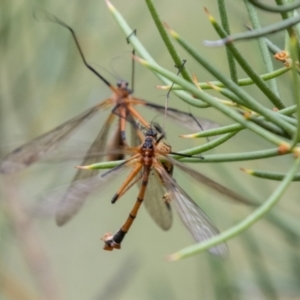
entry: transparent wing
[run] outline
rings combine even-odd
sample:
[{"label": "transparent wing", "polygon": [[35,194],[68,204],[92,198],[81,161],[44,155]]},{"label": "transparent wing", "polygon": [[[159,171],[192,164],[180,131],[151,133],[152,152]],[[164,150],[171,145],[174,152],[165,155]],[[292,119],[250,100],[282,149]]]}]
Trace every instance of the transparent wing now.
[{"label": "transparent wing", "polygon": [[131,127],[130,125],[131,135],[131,147],[138,147],[144,140],[144,138],[140,130],[139,130],[137,125],[131,115],[128,117],[130,118],[129,120]]},{"label": "transparent wing", "polygon": [[[97,177],[99,170],[90,170],[78,169],[65,195],[61,197],[60,205],[57,210],[56,215],[56,221],[57,225],[62,226],[74,216],[80,209],[86,200],[91,190],[84,182],[89,182],[93,187],[93,177]],[[103,154],[107,144],[107,139],[110,127],[116,115],[110,114],[107,120],[91,146],[88,151],[83,161],[82,160],[81,166],[89,165],[98,162],[102,161],[105,156]],[[91,181],[85,181],[85,179],[88,179],[91,178]],[[100,153],[97,155],[91,155],[91,154]]]},{"label": "transparent wing", "polygon": [[217,123],[211,120],[204,118],[196,117],[194,116],[190,113],[183,112],[173,108],[168,108],[167,114],[167,118],[169,118],[173,121],[178,123],[180,125],[191,131],[199,131],[200,129],[204,131],[206,130],[220,127],[220,124]]},{"label": "transparent wing", "polygon": [[[61,216],[61,220],[66,222],[77,213],[86,201],[88,197],[98,192],[103,192],[107,188],[108,188],[115,178],[128,170],[129,164],[122,164],[120,167],[116,168],[103,177],[100,173],[93,176],[86,177],[71,184],[65,185],[40,195],[37,203],[32,209],[32,213],[37,216],[47,216],[54,217]],[[92,170],[85,170],[88,174]],[[58,225],[63,225],[63,223]]]},{"label": "transparent wing", "polygon": [[120,125],[118,124],[114,129],[114,130],[108,141],[106,149],[107,149],[106,152],[108,153],[107,158],[108,161],[120,160],[124,159],[124,154],[126,153],[120,153],[120,149],[123,149],[124,147],[124,142],[122,139],[120,129]]},{"label": "transparent wing", "polygon": [[[155,169],[152,169],[149,175],[148,183],[144,198],[144,203],[147,210],[150,215],[154,221],[161,229],[165,230],[169,230],[172,224],[172,214],[170,205],[166,202],[164,197],[165,195],[165,190],[157,172]],[[139,186],[141,186],[141,182],[139,180]]]},{"label": "transparent wing", "polygon": [[[216,128],[221,126],[219,124],[208,119],[193,116],[191,113],[184,112],[177,109],[168,107],[167,112],[167,118],[168,118],[189,130],[194,131],[196,131],[200,129],[204,130]],[[165,114],[165,106],[158,105],[144,100],[139,99],[135,99],[138,100],[143,101],[146,103],[144,105],[152,109],[161,114]]]},{"label": "transparent wing", "polygon": [[54,129],[38,137],[26,144],[16,149],[10,153],[5,156],[2,160],[0,164],[0,172],[6,174],[14,173],[20,171],[25,168],[29,166],[35,162],[41,159],[47,154],[48,154],[57,147],[64,141],[82,124],[93,116],[99,111],[107,107],[111,100],[107,98],[107,100],[62,124]]},{"label": "transparent wing", "polygon": [[[144,204],[146,209],[153,220],[162,230],[169,230],[172,224],[172,214],[170,205],[164,201],[165,190],[159,177],[156,171],[152,169],[149,175],[148,183],[144,198]],[[131,146],[135,147],[141,144],[141,138],[139,132],[139,130],[135,124],[131,122]],[[141,187],[141,182],[140,179],[137,183],[139,188]]]},{"label": "transparent wing", "polygon": [[177,167],[183,171],[188,174],[196,180],[219,193],[228,197],[233,200],[249,205],[255,205],[256,207],[256,204],[252,202],[248,199],[238,194],[224,186],[211,179],[204,175],[178,161],[167,155],[166,159],[173,165]]},{"label": "transparent wing", "polygon": [[[175,181],[165,170],[162,166],[157,163],[155,167],[163,179],[165,186],[167,190],[167,197],[174,207],[183,223],[192,235],[196,242],[201,242],[219,234],[218,230],[215,226],[201,209],[190,197]],[[209,249],[209,252],[215,255],[222,256],[226,256],[228,250],[226,244],[221,244],[216,246]]]}]

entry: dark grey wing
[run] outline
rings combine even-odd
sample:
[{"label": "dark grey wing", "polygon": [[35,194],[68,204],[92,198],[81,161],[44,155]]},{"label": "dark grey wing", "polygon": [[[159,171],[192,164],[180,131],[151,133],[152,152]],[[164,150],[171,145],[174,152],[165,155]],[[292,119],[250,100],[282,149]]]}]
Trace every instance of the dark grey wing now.
[{"label": "dark grey wing", "polygon": [[[176,182],[165,170],[162,166],[157,166],[157,170],[163,179],[165,186],[167,190],[167,197],[172,205],[173,205],[183,223],[192,235],[196,242],[201,242],[209,239],[219,234],[219,230],[215,226],[201,209],[190,197]],[[227,256],[228,250],[226,244],[220,244],[209,249],[209,252],[215,255],[222,256]]]},{"label": "dark grey wing", "polygon": [[[167,114],[166,116],[179,125],[191,131],[207,130],[220,127],[221,126],[217,123],[208,119],[204,118],[196,117],[189,113],[173,108],[168,107],[167,110]],[[161,114],[165,115],[165,107],[163,106],[148,102],[145,102],[145,105]]]},{"label": "dark grey wing", "polygon": [[111,135],[107,144],[106,151],[108,155],[107,156],[107,160],[109,161],[120,160],[124,159],[125,153],[115,153],[125,148],[124,147],[124,141],[123,141],[121,136],[120,125],[118,124],[114,129],[114,130]]},{"label": "dark grey wing", "polygon": [[[94,176],[97,183],[97,176],[100,172],[97,170],[90,170],[78,169],[65,195],[62,196],[59,207],[57,208],[56,217],[56,221],[57,225],[62,226],[74,216],[80,209],[86,200],[86,199],[93,189],[90,187],[94,185],[93,178]],[[115,117],[115,114],[110,114],[107,120],[91,146],[88,151],[84,159],[81,164],[81,166],[86,166],[98,162],[102,161],[105,156],[103,154],[107,144],[107,139],[110,127]],[[95,153],[99,153],[99,155],[95,155]]]},{"label": "dark grey wing", "polygon": [[[161,229],[165,230],[169,230],[172,224],[172,213],[170,205],[166,201],[164,197],[166,192],[166,191],[160,178],[155,169],[152,169],[149,175],[148,183],[144,198],[144,203],[147,210],[150,215],[154,221]],[[140,187],[140,180],[139,185]]]},{"label": "dark grey wing", "polygon": [[131,115],[129,115],[128,118],[129,118],[131,134],[131,147],[137,147],[143,143],[144,138],[142,133],[138,127],[138,126]]},{"label": "dark grey wing", "polygon": [[[95,174],[92,176],[86,176],[79,179],[71,184],[66,185],[44,193],[39,197],[38,201],[31,210],[34,215],[43,217],[47,216],[59,218],[56,222],[60,221],[59,225],[63,225],[75,215],[87,200],[87,197],[98,192],[102,192],[113,184],[114,179],[128,170],[129,164],[124,163],[120,167],[116,168],[110,172],[106,172],[107,176],[101,176],[101,174]],[[85,170],[86,173],[93,172],[90,170]]]},{"label": "dark grey wing", "polygon": [[168,156],[167,159],[172,164],[191,176],[192,177],[204,185],[216,191],[222,195],[224,195],[235,201],[250,205],[256,206],[257,205],[245,197],[242,196],[222,185],[202,174],[178,161]]},{"label": "dark grey wing", "polygon": [[[165,190],[159,177],[156,171],[152,169],[149,175],[148,183],[144,198],[144,204],[146,209],[153,220],[161,229],[166,230],[170,229],[172,222],[172,214],[170,205],[164,201]],[[131,146],[134,147],[139,146],[142,142],[138,127],[134,122],[131,122]],[[141,186],[141,181],[137,182],[139,189]]]},{"label": "dark grey wing", "polygon": [[110,99],[108,99],[100,104],[71,119],[52,130],[34,139],[28,143],[16,149],[10,153],[5,156],[2,160],[0,164],[0,172],[4,174],[8,174],[17,172],[29,166],[35,162],[41,159],[47,155],[56,148],[63,142],[82,124],[93,116],[100,110],[106,108]]}]

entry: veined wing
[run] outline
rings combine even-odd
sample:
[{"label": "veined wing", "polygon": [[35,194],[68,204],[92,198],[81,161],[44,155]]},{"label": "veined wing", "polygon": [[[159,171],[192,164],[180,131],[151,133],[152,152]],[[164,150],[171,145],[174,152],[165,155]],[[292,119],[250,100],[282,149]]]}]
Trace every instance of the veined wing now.
[{"label": "veined wing", "polygon": [[216,191],[222,195],[224,195],[235,201],[243,203],[249,205],[256,205],[248,199],[238,194],[224,186],[211,179],[204,175],[191,168],[176,160],[169,156],[167,156],[166,159],[175,166],[182,170],[183,171],[188,174],[196,180],[200,182],[204,185]]},{"label": "veined wing", "polygon": [[[166,171],[158,162],[155,166],[157,170],[163,179],[167,191],[166,198],[171,202],[178,214],[183,223],[192,235],[196,242],[201,242],[209,239],[219,234],[219,230],[215,226],[201,209],[190,197],[176,182]],[[215,255],[222,256],[226,256],[228,250],[226,244],[220,244],[209,249],[209,252]]]},{"label": "veined wing", "polygon": [[35,162],[41,159],[47,154],[53,150],[57,147],[63,142],[82,124],[93,116],[99,111],[106,108],[112,100],[108,99],[103,102],[64,123],[52,130],[34,139],[28,143],[16,149],[10,153],[5,156],[2,160],[0,166],[0,172],[6,174],[14,173],[20,171],[25,168],[29,166]]},{"label": "veined wing", "polygon": [[[172,224],[172,215],[171,208],[169,204],[165,202],[164,198],[165,190],[161,181],[156,171],[152,169],[149,175],[147,188],[145,192],[144,200],[144,204],[146,209],[153,220],[162,230],[169,230]],[[142,141],[139,135],[139,130],[135,124],[136,123],[131,123],[131,145],[134,147],[140,145]],[[140,179],[137,183],[139,189],[141,186],[141,182]]]},{"label": "veined wing", "polygon": [[[56,213],[56,221],[57,225],[62,226],[74,216],[80,209],[84,203],[91,191],[89,184],[91,184],[91,186],[93,181],[92,177],[97,177],[100,171],[96,170],[90,170],[78,169],[65,195],[62,196],[61,201]],[[105,155],[103,155],[105,148],[107,144],[107,139],[110,127],[115,117],[115,114],[110,114],[107,120],[93,143],[90,147],[84,159],[81,164],[81,166],[86,166],[98,162],[102,161]],[[99,155],[91,155],[91,154],[99,153]],[[91,178],[91,182],[85,180]],[[83,182],[90,182],[87,184],[83,184]]]},{"label": "veined wing", "polygon": [[[86,201],[88,197],[96,193],[97,192],[105,190],[116,177],[128,170],[129,164],[123,163],[122,165],[108,172],[106,176],[102,176],[98,173],[93,176],[87,176],[79,180],[74,181],[70,186],[70,184],[62,186],[42,194],[39,198],[37,203],[32,209],[34,214],[38,216],[55,216],[57,219],[59,214],[62,222],[58,225],[62,225],[76,214]],[[82,170],[84,172],[89,173],[93,170]]]},{"label": "veined wing", "polygon": [[124,149],[124,142],[122,139],[120,131],[120,122],[114,129],[114,130],[109,138],[106,149],[107,154],[107,160],[109,161],[120,160],[124,159],[124,157],[126,153],[121,153],[123,154],[117,153],[121,150],[119,149]]},{"label": "veined wing", "polygon": [[134,118],[130,115],[128,115],[128,120],[130,124],[131,142],[131,147],[137,147],[141,145],[141,144],[144,140],[144,136],[143,134],[138,127],[138,126],[134,120]]},{"label": "veined wing", "polygon": [[[156,170],[152,169],[149,175],[147,188],[145,193],[144,200],[144,204],[148,212],[154,221],[161,229],[165,230],[169,230],[172,224],[172,212],[169,203],[165,201],[164,197],[166,192],[163,186],[163,184],[158,175]],[[139,186],[141,186],[141,182],[139,180]]]},{"label": "veined wing", "polygon": [[[191,113],[189,113],[173,108],[168,107],[167,110],[167,118],[169,118],[173,121],[189,130],[194,131],[196,131],[200,129],[204,130],[216,128],[220,126],[219,124],[215,122],[208,119],[193,116]],[[163,106],[150,102],[140,99],[132,97],[133,100],[139,101],[144,102],[143,106],[144,105],[156,111],[161,114],[165,115],[165,106]]]},{"label": "veined wing", "polygon": [[192,113],[183,112],[179,110],[172,108],[168,108],[167,113],[167,118],[168,118],[189,130],[193,131],[206,130],[220,127],[220,124],[217,123],[211,120],[204,118],[196,117],[191,114]]}]

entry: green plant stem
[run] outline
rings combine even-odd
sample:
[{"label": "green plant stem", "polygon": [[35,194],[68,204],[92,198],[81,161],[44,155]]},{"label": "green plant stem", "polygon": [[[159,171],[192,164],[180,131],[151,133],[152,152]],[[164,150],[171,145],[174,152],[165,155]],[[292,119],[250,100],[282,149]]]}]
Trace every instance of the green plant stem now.
[{"label": "green plant stem", "polygon": [[[110,2],[109,0],[105,0],[107,5],[115,20],[123,32],[126,37],[129,37],[129,40],[132,46],[139,55],[145,59],[146,59],[154,64],[156,64],[155,60],[152,57],[143,46],[139,40],[136,35],[131,34],[133,31],[122,16]],[[192,97],[185,92],[181,91],[175,92],[175,94],[181,99],[192,106],[204,108],[209,106],[208,105],[199,100]],[[169,80],[162,76],[156,73],[155,73],[158,78],[165,84],[167,85],[171,85],[173,83],[169,81]]]},{"label": "green plant stem", "polygon": [[[271,80],[285,73],[291,69],[291,67],[285,67],[278,69],[269,73],[263,74],[264,75],[259,75],[262,79],[266,81]],[[221,87],[221,88],[226,86],[221,82],[219,81],[210,81],[206,82],[199,82],[198,85],[201,89],[205,90],[209,90],[212,89],[212,85],[214,86]],[[246,86],[254,84],[253,80],[250,78],[241,78],[243,79],[238,79],[237,84],[240,86]],[[182,90],[182,87],[177,85],[173,85],[172,90]],[[160,88],[169,90],[172,86],[164,86]]]},{"label": "green plant stem", "polygon": [[240,124],[236,123],[234,124],[228,125],[211,129],[210,129],[196,133],[189,134],[185,135],[181,135],[181,137],[186,138],[198,138],[209,137],[227,133],[229,132],[233,132],[233,131],[237,132],[245,128]]},{"label": "green plant stem", "polygon": [[[166,31],[160,19],[157,11],[154,5],[152,0],[145,0],[146,3],[153,19],[156,26],[172,58],[176,66],[178,66],[178,67],[182,65],[182,60],[179,54],[176,50],[172,42],[172,41]],[[193,82],[192,78],[184,64],[184,66],[181,68],[181,72],[180,72],[185,79],[190,82]]]},{"label": "green plant stem", "polygon": [[[244,153],[217,154],[205,155],[201,155],[201,158],[192,157],[188,158],[185,157],[180,159],[181,162],[194,163],[212,163],[230,162],[245,161],[263,159],[272,157],[280,155],[277,148],[272,149],[267,149],[255,151],[251,151]],[[117,161],[113,161],[97,163],[88,166],[88,169],[109,169],[113,168],[122,163],[126,160],[119,160]],[[200,153],[196,152],[195,148],[191,148],[183,151],[178,152],[178,153],[190,155],[190,153],[194,153],[195,156]],[[199,146],[198,151],[204,152],[202,146]]]},{"label": "green plant stem", "polygon": [[[273,70],[273,66],[272,59],[269,52],[268,47],[266,43],[266,39],[264,38],[258,38],[258,43],[261,55],[264,63],[264,67],[265,67],[267,72],[271,73]],[[258,29],[261,28],[261,25],[255,9],[254,8],[247,0],[244,0],[252,25],[254,29]],[[271,90],[279,97],[279,92],[277,83],[275,79],[273,79],[269,82]]]},{"label": "green plant stem", "polygon": [[[215,139],[202,145],[196,147],[181,151],[177,151],[178,153],[186,155],[192,155],[190,156],[196,155],[201,153],[212,149],[222,144],[234,136],[238,132],[232,132],[223,135],[218,138]],[[183,157],[181,156],[175,156],[177,155],[173,156],[176,159],[183,159]]]},{"label": "green plant stem", "polygon": [[[272,157],[280,155],[277,148],[273,148],[275,149],[260,150],[256,151],[251,151],[244,153],[240,153],[220,154],[202,155],[202,159],[196,158],[184,158],[180,159],[180,161],[190,163],[212,163],[228,162],[247,161],[252,160],[263,159]],[[184,151],[181,152],[184,154]]]},{"label": "green plant stem", "polygon": [[245,32],[229,36],[220,40],[212,41],[205,40],[204,43],[206,46],[217,47],[223,46],[227,44],[241,40],[245,40],[263,37],[266,35],[275,33],[281,31],[285,29],[288,29],[297,24],[300,22],[300,15],[297,15],[297,16],[290,18],[284,20],[256,30],[250,31]]},{"label": "green plant stem", "polygon": [[[245,128],[245,127],[240,124],[233,124],[225,126],[224,126],[207,130],[196,133],[185,135],[181,137],[190,138],[196,138],[207,137],[226,133],[234,131],[238,131]],[[288,107],[277,112],[278,113],[280,117],[288,117],[284,115],[289,115],[294,113],[297,109],[296,105],[291,105],[293,106]],[[295,125],[297,124],[297,120],[296,120],[292,118],[288,118],[290,119],[285,119],[289,122],[290,122]],[[263,117],[257,117],[258,120],[262,119],[263,121]]]},{"label": "green plant stem", "polygon": [[[244,101],[244,105],[250,109],[258,113],[278,126],[291,135],[295,132],[295,128],[283,120],[278,118],[274,112],[269,110],[259,103],[252,97],[242,89],[236,84],[225,76],[217,69],[206,60],[205,58],[200,55],[200,53],[191,46],[182,38],[181,38],[179,34],[172,30],[170,30],[170,34],[202,65],[214,75],[219,80],[224,83],[225,86],[233,92],[241,99]],[[193,95],[197,95],[196,93],[192,92]],[[206,102],[203,98],[199,98],[202,100]],[[181,85],[183,86],[182,81],[181,80]],[[188,90],[191,92],[191,89]],[[176,82],[176,80],[173,81]]]},{"label": "green plant stem", "polygon": [[282,49],[281,49],[267,38],[266,36],[265,39],[267,45],[270,52],[274,55],[277,53],[282,51]]},{"label": "green plant stem", "polygon": [[290,46],[292,62],[292,85],[293,95],[294,101],[296,105],[296,113],[298,122],[297,125],[297,130],[294,135],[292,147],[295,147],[300,140],[300,121],[299,123],[300,117],[300,93],[299,89],[300,85],[298,73],[298,65],[297,67],[298,59],[298,42],[295,34],[293,34],[290,39],[290,42],[291,46]]},{"label": "green plant stem", "polygon": [[[256,170],[245,170],[247,174],[251,175],[252,176],[264,179],[279,181],[283,181],[282,180],[286,174],[287,173],[271,172]],[[292,180],[293,181],[300,181],[300,173],[296,174],[295,174]]]},{"label": "green plant stem", "polygon": [[276,13],[282,13],[290,11],[296,9],[300,7],[300,2],[299,0],[295,0],[295,2],[288,4],[276,6],[270,5],[263,3],[263,1],[253,0],[246,0],[249,2],[253,5],[266,11]]},{"label": "green plant stem", "polygon": [[[283,7],[289,3],[285,0],[275,0],[276,3],[278,7]],[[281,14],[281,15],[284,20],[289,18],[291,15],[289,11],[283,11],[279,13]]]},{"label": "green plant stem", "polygon": [[[262,130],[258,126],[254,126],[255,124],[248,122],[242,117],[232,110],[227,108],[213,100],[214,105],[217,106],[223,110],[225,109],[228,114],[239,120],[238,122],[243,124],[247,126],[248,124],[253,130],[258,131],[262,134],[268,136],[268,139],[271,139],[273,143],[282,144],[282,141],[274,136],[270,136],[266,131],[262,132]],[[110,3],[108,0],[106,2],[115,19],[127,37],[133,31],[128,25],[123,18],[118,12]],[[153,59],[144,48],[134,34],[130,36],[130,41],[137,52],[139,53],[151,63],[159,68]],[[173,76],[167,78],[171,79],[176,78],[175,82],[182,84],[182,82],[188,83],[189,90],[193,92],[191,94],[200,95],[198,98],[204,97],[210,101],[203,101],[210,105],[211,105],[211,97],[200,91],[192,84],[180,78],[172,74]],[[278,126],[287,131],[293,131],[293,127],[285,128],[284,122],[280,122],[282,126]],[[167,77],[158,75],[160,79],[164,82],[171,82],[165,78]]]},{"label": "green plant stem", "polygon": [[[274,135],[270,133],[266,130],[261,128],[255,124],[248,121],[238,113],[232,109],[221,103],[215,100],[215,98],[205,93],[190,83],[174,75],[174,74],[155,64],[151,64],[151,63],[141,59],[136,58],[140,63],[146,66],[154,71],[159,73],[173,81],[182,86],[200,99],[219,110],[226,115],[236,121],[248,128],[250,130],[270,141],[270,142],[280,146],[284,144],[289,149],[289,145]],[[275,124],[282,124],[282,120],[278,117],[274,118],[274,113],[268,115],[272,115],[272,119],[276,119]],[[285,126],[287,123],[283,122],[285,123],[284,128],[294,128],[291,125]]]},{"label": "green plant stem", "polygon": [[[227,15],[226,8],[224,0],[218,0],[218,4],[219,12],[221,20],[222,25],[227,35],[230,35],[230,29]],[[231,79],[232,81],[236,82],[238,81],[238,77],[236,67],[235,61],[233,56],[231,52],[226,48],[226,52]]]},{"label": "green plant stem", "polygon": [[[284,106],[281,100],[269,87],[259,76],[254,70],[236,47],[232,43],[228,44],[227,45],[227,46],[241,67],[251,79],[255,82],[256,86],[260,89],[277,108],[280,109],[284,108]],[[228,35],[224,31],[216,21],[210,14],[209,17],[210,21],[217,32],[220,36],[220,37],[224,38]]]}]

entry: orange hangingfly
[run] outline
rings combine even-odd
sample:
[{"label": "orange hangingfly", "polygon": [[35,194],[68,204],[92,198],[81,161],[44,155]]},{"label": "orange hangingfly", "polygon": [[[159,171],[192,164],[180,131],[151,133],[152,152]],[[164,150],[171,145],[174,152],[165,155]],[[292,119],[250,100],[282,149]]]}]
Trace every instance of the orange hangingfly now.
[{"label": "orange hangingfly", "polygon": [[[107,151],[107,147],[114,149],[126,145],[125,124],[128,120],[132,121],[136,120],[144,126],[149,126],[148,122],[141,116],[134,106],[137,105],[145,106],[163,114],[166,108],[164,107],[132,96],[132,91],[128,87],[128,82],[120,81],[115,87],[108,81],[86,61],[75,33],[73,29],[62,21],[48,12],[44,12],[43,17],[48,20],[58,24],[69,30],[73,38],[80,55],[86,67],[90,70],[106,84],[111,89],[113,93],[111,97],[99,103],[93,107],[46,133],[21,146],[5,156],[0,163],[0,173],[7,174],[18,172],[36,162],[46,158],[48,159],[57,147],[69,138],[79,126],[83,124],[98,113],[106,109],[111,108],[112,110],[99,133],[87,152],[81,164],[86,165],[101,161],[103,158],[102,152]],[[96,175],[99,172],[85,172],[78,170],[73,179],[68,190],[64,196],[66,202],[77,193],[82,197],[86,197],[90,191],[82,189],[78,182],[82,180]],[[174,109],[168,107],[168,117],[188,128],[198,127],[197,122],[191,114]],[[110,142],[107,142],[110,127],[116,117],[118,117],[118,127]],[[57,214],[57,224],[62,225],[70,219],[67,215],[60,217],[59,211]],[[136,145],[141,143],[141,139],[138,134],[136,129],[132,129],[132,135]],[[109,160],[113,160],[122,158],[122,154],[117,155],[107,155]],[[215,123],[204,120],[208,127],[215,127]]]},{"label": "orange hangingfly", "polygon": [[[143,143],[138,147],[128,148],[126,153],[132,152],[132,156],[124,162],[112,169],[98,176],[98,187],[104,184],[103,180],[113,178],[123,169],[128,167],[132,170],[112,199],[113,204],[132,187],[137,182],[139,186],[139,192],[135,203],[126,221],[122,226],[115,234],[107,233],[103,237],[105,250],[120,249],[122,241],[129,230],[135,218],[142,203],[144,202],[148,211],[153,219],[162,229],[167,230],[171,227],[172,221],[171,206],[174,207],[183,223],[192,235],[197,243],[217,235],[219,231],[197,204],[191,198],[177,183],[172,177],[173,166],[175,166],[189,175],[197,181],[228,197],[240,202],[249,203],[247,199],[239,195],[202,174],[188,167],[171,157],[169,154],[176,154],[171,151],[171,146],[162,141],[164,134],[158,124],[147,129]],[[214,247],[209,250],[212,254],[223,256],[228,252],[225,243]],[[97,164],[79,167],[77,168],[88,170],[97,169]],[[71,207],[75,205],[70,203]]]}]

